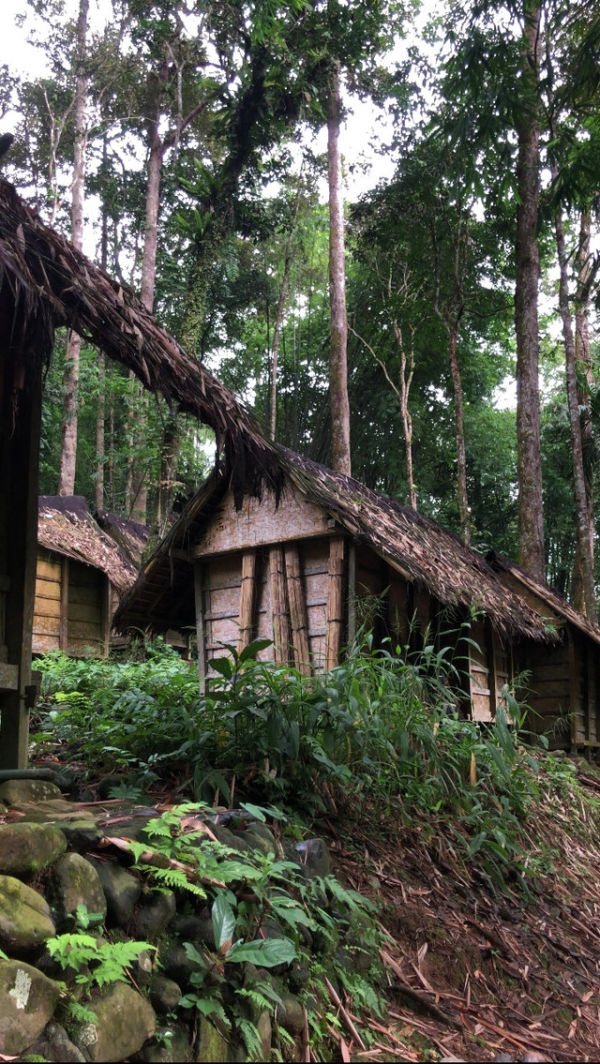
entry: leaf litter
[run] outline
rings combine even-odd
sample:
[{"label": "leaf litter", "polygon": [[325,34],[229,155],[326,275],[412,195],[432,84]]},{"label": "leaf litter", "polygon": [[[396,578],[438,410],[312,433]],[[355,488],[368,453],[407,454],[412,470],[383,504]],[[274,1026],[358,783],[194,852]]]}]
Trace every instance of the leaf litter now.
[{"label": "leaf litter", "polygon": [[331,993],[340,1029],[331,1028],[342,1060],[369,1061],[407,1060],[598,1061],[600,1052],[600,813],[592,803],[600,787],[600,777],[590,765],[579,772],[579,785],[592,802],[571,793],[567,802],[543,800],[525,824],[523,834],[529,868],[525,891],[520,883],[508,881],[499,891],[473,862],[469,867],[457,854],[449,827],[440,821],[431,832],[432,819],[424,815],[403,826],[401,807],[355,821],[345,814],[334,824],[328,820],[328,839],[338,872],[351,886],[379,904],[387,942],[382,952],[388,1009],[384,1020],[356,1016],[349,998]]}]

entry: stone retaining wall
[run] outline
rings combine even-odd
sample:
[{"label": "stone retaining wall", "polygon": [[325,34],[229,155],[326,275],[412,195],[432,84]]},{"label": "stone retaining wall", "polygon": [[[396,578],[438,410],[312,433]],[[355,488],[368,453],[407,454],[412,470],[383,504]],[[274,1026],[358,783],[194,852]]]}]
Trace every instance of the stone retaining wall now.
[{"label": "stone retaining wall", "polygon": [[[195,967],[183,943],[191,943],[197,950],[216,949],[210,913],[202,899],[181,898],[175,891],[149,891],[146,878],[132,864],[131,854],[108,840],[139,838],[148,819],[159,815],[157,809],[108,802],[81,804],[66,800],[53,782],[12,779],[0,785],[0,949],[6,959],[0,959],[0,1054],[25,1060],[74,1061],[172,1061],[247,1060],[246,1050],[230,1041],[225,1030],[203,1017],[199,1025],[196,1011],[178,1007]],[[93,1015],[79,1022],[59,1023],[64,1007],[64,973],[45,947],[48,940],[77,928],[77,913],[94,914],[111,941],[134,939],[156,944],[157,953],[142,952],[131,970],[131,982],[118,981],[93,990],[87,1004]],[[211,833],[233,849],[278,853],[278,843],[266,824],[228,813],[211,821]],[[306,1012],[297,994],[304,982],[300,964],[271,977],[281,1001],[275,1020],[294,1040],[306,1033]],[[321,838],[287,845],[286,857],[294,859],[307,877],[329,875],[332,865],[327,847]],[[264,1060],[270,1059],[273,1038],[272,1017],[267,1009],[255,1009],[251,1016],[257,1030]],[[248,963],[243,977],[249,987],[259,973]]]}]

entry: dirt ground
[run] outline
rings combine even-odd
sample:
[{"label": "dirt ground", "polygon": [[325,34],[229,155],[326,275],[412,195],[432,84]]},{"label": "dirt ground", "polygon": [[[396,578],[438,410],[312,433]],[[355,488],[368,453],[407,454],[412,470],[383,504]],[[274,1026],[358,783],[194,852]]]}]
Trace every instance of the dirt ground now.
[{"label": "dirt ground", "polygon": [[[540,811],[532,828],[528,899],[516,885],[499,893],[476,866],[465,872],[448,835],[424,832],[419,824],[397,829],[388,810],[377,825],[329,821],[329,840],[337,866],[350,885],[382,904],[382,922],[391,939],[382,953],[386,973],[389,1010],[385,1020],[370,1029],[376,1041],[363,1049],[351,1032],[340,1049],[343,1060],[459,1060],[596,1061],[600,1059],[600,848],[596,841],[600,831],[583,802],[574,832],[573,814],[558,806]],[[598,796],[598,777],[579,780]]]}]

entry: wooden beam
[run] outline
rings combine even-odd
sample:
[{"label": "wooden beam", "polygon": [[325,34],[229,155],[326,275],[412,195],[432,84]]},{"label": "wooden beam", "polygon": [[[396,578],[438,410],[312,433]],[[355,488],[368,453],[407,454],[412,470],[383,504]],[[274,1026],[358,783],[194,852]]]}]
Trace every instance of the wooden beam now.
[{"label": "wooden beam", "polygon": [[64,557],[61,564],[60,603],[59,644],[60,650],[66,653],[68,648],[69,640],[69,589],[70,563],[68,558]]},{"label": "wooden beam", "polygon": [[498,673],[496,657],[496,639],[490,619],[486,616],[485,625],[485,639],[487,651],[489,670],[490,710],[492,719],[495,717],[500,693],[498,689]]},{"label": "wooden beam", "polygon": [[206,675],[207,671],[206,650],[206,637],[204,611],[203,578],[202,563],[197,560],[194,564],[194,582],[197,648],[198,660],[198,674],[200,691],[201,695],[206,692]]},{"label": "wooden beam", "polygon": [[303,675],[311,675],[311,669],[308,625],[306,600],[302,578],[299,551],[297,544],[287,544],[284,549],[287,590],[295,665]]},{"label": "wooden beam", "polygon": [[5,653],[6,663],[18,667],[18,689],[0,693],[0,769],[25,768],[28,758],[29,710],[31,706],[31,656],[36,568],[37,540],[39,447],[41,420],[42,362],[41,351],[35,350],[28,359],[24,351],[14,347],[8,315],[9,330],[3,327],[0,342],[2,353],[0,376],[0,572],[10,575],[10,586],[5,595],[6,611]]},{"label": "wooden beam", "polygon": [[330,540],[329,550],[327,617],[326,669],[331,670],[339,663],[344,629],[344,588],[345,566],[345,539],[341,536],[335,536]]},{"label": "wooden beam", "polygon": [[289,658],[290,647],[289,630],[289,618],[287,604],[283,546],[270,547],[269,554],[269,569],[271,600],[272,632],[274,647],[274,661],[279,662],[287,662]]},{"label": "wooden beam", "polygon": [[347,593],[347,639],[348,645],[353,644],[356,638],[357,626],[356,595],[356,547],[354,541],[350,539],[348,547],[348,570]]},{"label": "wooden beam", "polygon": [[242,565],[240,595],[238,652],[242,651],[253,639],[255,623],[256,589],[257,550],[244,551],[242,558]]},{"label": "wooden beam", "polygon": [[567,626],[567,632],[569,656],[569,684],[570,688],[569,701],[569,714],[571,729],[571,740],[574,745],[586,737],[580,733],[577,724],[577,717],[581,709],[579,693],[579,674],[574,634],[571,628]]}]

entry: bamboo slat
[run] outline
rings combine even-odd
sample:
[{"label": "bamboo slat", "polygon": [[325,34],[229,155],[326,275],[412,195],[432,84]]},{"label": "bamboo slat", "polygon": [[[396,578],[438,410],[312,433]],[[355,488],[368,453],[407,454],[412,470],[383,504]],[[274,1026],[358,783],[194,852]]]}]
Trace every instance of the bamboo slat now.
[{"label": "bamboo slat", "polygon": [[196,619],[197,651],[198,655],[198,673],[200,690],[203,694],[206,689],[206,673],[207,669],[206,654],[206,639],[204,615],[203,588],[202,582],[203,576],[201,563],[197,560],[194,564],[195,615]]},{"label": "bamboo slat", "polygon": [[64,558],[62,562],[61,583],[60,615],[59,636],[59,646],[62,651],[67,652],[68,648],[69,632],[68,609],[69,611],[69,586],[70,566],[69,559]]},{"label": "bamboo slat", "polygon": [[257,554],[256,550],[243,552],[240,595],[238,652],[242,651],[252,640],[254,631],[256,597],[256,580]]},{"label": "bamboo slat", "polygon": [[286,586],[283,548],[279,545],[269,549],[269,569],[270,581],[272,626],[274,649],[274,661],[279,662],[286,662],[289,658],[289,626],[286,593]]},{"label": "bamboo slat", "polygon": [[345,542],[344,537],[336,536],[331,539],[329,553],[328,586],[326,665],[327,670],[334,668],[339,662],[344,626],[344,610]]},{"label": "bamboo slat", "polygon": [[299,551],[297,545],[289,544],[284,549],[286,575],[293,649],[296,667],[303,675],[311,675],[311,670],[307,610],[301,571]]}]

